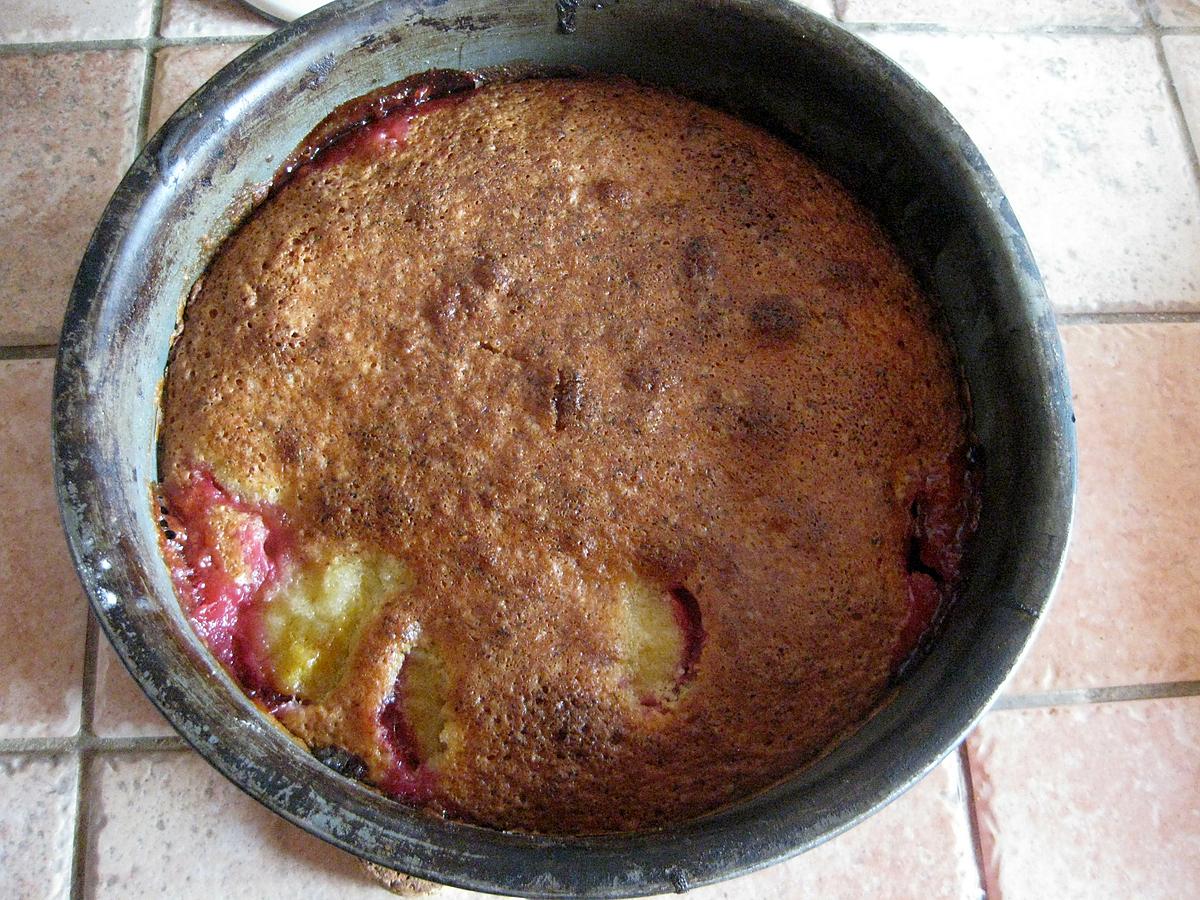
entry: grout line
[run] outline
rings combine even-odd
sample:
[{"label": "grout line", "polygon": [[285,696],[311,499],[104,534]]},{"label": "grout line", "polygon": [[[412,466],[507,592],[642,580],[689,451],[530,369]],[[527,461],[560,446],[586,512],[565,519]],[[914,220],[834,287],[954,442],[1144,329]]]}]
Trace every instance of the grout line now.
[{"label": "grout line", "polygon": [[155,43],[160,43],[162,39],[161,35],[164,6],[164,0],[153,0],[151,12],[151,20],[149,30],[149,40]]},{"label": "grout line", "polygon": [[98,626],[89,606],[87,616],[87,624],[85,634],[81,702],[80,729],[78,735],[79,746],[85,746],[94,736],[93,726],[94,718],[98,644]]},{"label": "grout line", "polygon": [[84,895],[89,841],[88,829],[90,813],[91,760],[89,752],[82,752],[77,756],[78,769],[76,811],[70,879],[70,900],[82,900]]},{"label": "grout line", "polygon": [[94,737],[93,729],[98,641],[98,625],[89,607],[85,631],[80,714],[80,727],[75,739],[78,773],[72,861],[71,866],[71,899],[76,900],[83,897],[88,840],[88,814],[90,798],[90,755],[87,751],[87,746]]},{"label": "grout line", "polygon": [[1005,695],[998,699],[992,708],[998,711],[1076,705],[1200,696],[1200,681],[1177,681],[1159,683],[1076,689],[1028,694]]},{"label": "grout line", "polygon": [[129,737],[101,737],[92,735],[69,738],[20,738],[0,740],[0,755],[54,756],[75,751],[90,753],[131,753],[182,750],[190,748],[185,740],[177,735]]},{"label": "grout line", "polygon": [[49,756],[60,755],[76,751],[79,745],[78,736],[67,738],[16,738],[0,739],[0,755],[10,755]]},{"label": "grout line", "polygon": [[1168,97],[1177,125],[1181,132],[1196,186],[1200,188],[1200,159],[1176,84],[1173,72],[1166,56],[1163,41],[1164,31],[1154,19],[1146,0],[1141,0],[1140,4],[1145,28],[1152,38],[1154,45],[1156,57],[1164,78]]},{"label": "grout line", "polygon": [[134,49],[143,48],[146,38],[130,38],[128,39],[108,39],[0,44],[0,55],[16,55],[20,54],[37,55],[44,55],[62,52],[82,52],[96,50],[113,50]]},{"label": "grout line", "polygon": [[22,755],[35,757],[60,755],[76,752],[95,754],[128,753],[186,750],[190,748],[185,740],[177,735],[129,737],[107,737],[78,735],[70,738],[20,738],[0,739],[0,756]]},{"label": "grout line", "polygon": [[143,38],[90,40],[0,44],[0,56],[17,55],[49,55],[54,53],[158,48],[165,46],[173,47],[218,46],[228,44],[254,43],[266,37],[269,33],[199,36],[187,36],[164,38],[157,35]]},{"label": "grout line", "polygon": [[270,32],[263,33],[227,35],[160,37],[156,38],[156,45],[163,47],[196,47],[217,46],[235,44],[255,43],[269,36]]},{"label": "grout line", "polygon": [[1056,322],[1060,325],[1142,324],[1163,324],[1200,323],[1200,311],[1190,312],[1059,312],[1055,314]]},{"label": "grout line", "polygon": [[113,738],[95,738],[86,749],[93,754],[141,753],[171,751],[186,751],[191,749],[189,744],[181,737],[177,735],[168,736]]},{"label": "grout line", "polygon": [[980,824],[969,753],[965,739],[958,747],[958,752],[960,771],[968,817],[968,822],[982,899],[987,900],[989,896],[982,844]]},{"label": "grout line", "polygon": [[145,55],[143,81],[140,90],[139,109],[135,133],[134,150],[134,158],[142,151],[148,138],[149,123],[157,64],[157,50],[147,48]]},{"label": "grout line", "polygon": [[140,152],[146,143],[150,109],[153,93],[157,61],[157,53],[160,46],[158,35],[161,26],[162,0],[156,0],[152,12],[151,37],[146,46],[142,84],[140,89],[138,118],[135,136],[135,155]]},{"label": "grout line", "polygon": [[40,344],[22,345],[12,345],[0,346],[0,361],[10,361],[40,359],[52,359],[56,357],[58,349],[57,344]]},{"label": "grout line", "polygon": [[837,19],[838,24],[845,29],[855,33],[871,34],[884,33],[902,33],[953,35],[1007,35],[1030,36],[1053,35],[1063,36],[1082,35],[1110,35],[1121,36],[1141,34],[1146,29],[1139,25],[1047,25],[1012,28],[977,26],[953,26],[923,22],[860,22]]}]

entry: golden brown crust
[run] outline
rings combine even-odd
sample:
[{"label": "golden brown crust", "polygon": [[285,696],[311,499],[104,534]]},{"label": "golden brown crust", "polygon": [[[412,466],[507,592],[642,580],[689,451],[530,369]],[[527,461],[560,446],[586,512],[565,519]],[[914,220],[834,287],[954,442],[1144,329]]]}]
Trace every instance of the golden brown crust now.
[{"label": "golden brown crust", "polygon": [[[351,542],[396,554],[414,571],[417,588],[395,599],[335,702],[297,714],[290,723],[306,740],[365,746],[364,723],[397,662],[387,647],[414,626],[440,649],[453,680],[451,706],[464,742],[438,772],[439,797],[475,820],[500,827],[560,832],[649,827],[703,812],[783,777],[868,713],[883,693],[906,610],[907,515],[895,486],[943,462],[966,441],[953,364],[914,281],[880,231],[834,180],[775,138],[725,114],[626,81],[535,80],[482,88],[460,104],[414,119],[403,147],[305,170],[260,209],[222,249],[193,300],[169,370],[164,409],[162,476],[179,479],[199,460],[244,496],[281,504],[304,542]],[[630,572],[687,586],[698,601],[707,638],[689,687],[668,711],[631,705],[615,668],[615,583]]]}]

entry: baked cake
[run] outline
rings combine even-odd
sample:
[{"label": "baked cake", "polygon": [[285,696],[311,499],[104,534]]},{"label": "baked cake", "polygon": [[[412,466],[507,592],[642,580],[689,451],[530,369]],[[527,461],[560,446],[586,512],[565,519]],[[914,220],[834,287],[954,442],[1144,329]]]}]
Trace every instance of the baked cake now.
[{"label": "baked cake", "polygon": [[975,512],[968,415],[951,353],[915,280],[878,226],[834,179],[769,132],[693,101],[617,78],[549,78],[477,85],[443,77],[369,97],[289,166],[286,180],[223,245],[189,299],[166,377],[160,440],[164,547],[185,611],[212,652],[251,695],[327,763],[412,805],[493,827],[560,834],[659,827],[724,806],[791,773],[869,715],[955,588]]}]

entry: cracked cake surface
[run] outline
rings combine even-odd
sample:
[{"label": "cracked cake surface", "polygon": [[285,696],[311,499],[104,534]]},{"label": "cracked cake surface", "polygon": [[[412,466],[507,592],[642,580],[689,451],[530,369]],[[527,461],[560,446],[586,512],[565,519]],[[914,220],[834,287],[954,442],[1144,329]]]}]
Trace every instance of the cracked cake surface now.
[{"label": "cracked cake surface", "polygon": [[717,808],[783,778],[867,716],[954,588],[974,513],[966,408],[950,352],[915,281],[882,231],[837,182],[779,139],[722,111],[621,79],[572,78],[488,84],[400,120],[395,115],[301,168],[226,241],[189,299],[165,380],[160,457],[166,552],[185,610],[218,659],[287,727],[334,767],[433,811],[495,827],[561,833],[658,827]]}]

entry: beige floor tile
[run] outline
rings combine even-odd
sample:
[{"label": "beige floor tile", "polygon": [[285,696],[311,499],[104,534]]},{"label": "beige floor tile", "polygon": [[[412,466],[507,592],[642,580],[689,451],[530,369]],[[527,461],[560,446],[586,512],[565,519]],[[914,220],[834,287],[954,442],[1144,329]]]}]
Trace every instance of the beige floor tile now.
[{"label": "beige floor tile", "polygon": [[257,898],[303,896],[308,900],[338,900],[382,896],[354,858],[302,832],[253,801],[191,751],[175,751],[149,754],[100,756],[92,762],[93,793],[89,808],[89,848],[86,895],[91,898],[163,898]]},{"label": "beige floor tile", "polygon": [[745,877],[694,891],[687,896],[700,900],[797,900],[801,898],[897,900],[947,898],[979,899],[981,892],[962,791],[957,756],[952,756],[905,796],[849,832],[793,860]]},{"label": "beige floor tile", "polygon": [[121,663],[105,637],[100,634],[97,661],[96,688],[93,715],[93,731],[101,737],[157,737],[174,735],[175,731],[149,701]]},{"label": "beige floor tile", "polygon": [[1141,35],[972,35],[891,33],[872,35],[870,39],[927,85],[965,126],[997,173],[1028,236],[1056,307],[1071,311],[1198,309],[1200,300],[1200,192],[1151,39]]},{"label": "beige floor tile", "polygon": [[1007,900],[1091,900],[1102,897],[1165,900],[1195,896],[1200,873],[1200,698],[1191,698],[993,713],[969,740],[989,895]]},{"label": "beige floor tile", "polygon": [[246,43],[194,47],[169,47],[158,50],[156,57],[155,80],[149,117],[148,131],[152,135],[174,111],[215,73],[252,44]]},{"label": "beige floor tile", "polygon": [[231,36],[267,34],[274,30],[277,26],[236,0],[164,0],[160,34],[169,38],[208,36]]},{"label": "beige floor tile", "polygon": [[0,894],[12,898],[60,898],[66,900],[70,895],[77,782],[77,762],[73,756],[30,757],[14,755],[0,758],[0,871],[2,879]]},{"label": "beige floor tile", "polygon": [[47,2],[43,0],[0,0],[0,42],[13,43],[135,38],[148,36],[151,24],[152,0],[72,0],[68,2]]},{"label": "beige floor tile", "polygon": [[69,560],[59,521],[51,471],[49,421],[51,360],[0,362],[0,484],[0,738],[70,736],[78,730],[86,611],[81,589]]},{"label": "beige floor tile", "polygon": [[1168,35],[1163,38],[1163,46],[1173,79],[1177,89],[1194,146],[1200,149],[1200,35]]},{"label": "beige floor tile", "polygon": [[1021,0],[998,3],[966,0],[845,0],[844,20],[848,22],[895,23],[915,23],[957,28],[1004,29],[1071,25],[1122,26],[1138,25],[1140,19],[1135,0]]},{"label": "beige floor tile", "polygon": [[1200,324],[1105,325],[1063,328],[1077,420],[1080,476],[1075,529],[1061,588],[1036,643],[1009,689],[1017,692],[1200,679],[1200,569],[1196,555],[1200,542],[1200,472],[1195,463],[1200,429]]},{"label": "beige floor tile", "polygon": [[1147,4],[1155,21],[1164,26],[1189,26],[1200,25],[1200,0],[1147,0]]},{"label": "beige floor tile", "polygon": [[0,103],[4,126],[0,131],[0,344],[56,342],[68,293],[85,246],[108,199],[132,157],[144,56],[140,50],[0,56]]}]

